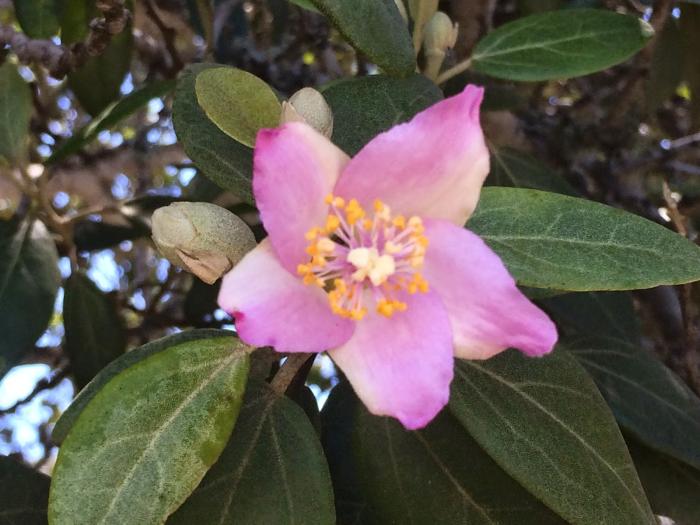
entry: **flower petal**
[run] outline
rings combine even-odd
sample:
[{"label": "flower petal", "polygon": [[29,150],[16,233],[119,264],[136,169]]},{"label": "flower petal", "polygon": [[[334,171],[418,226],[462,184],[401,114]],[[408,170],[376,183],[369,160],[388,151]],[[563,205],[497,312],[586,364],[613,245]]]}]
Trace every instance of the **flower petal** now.
[{"label": "flower petal", "polygon": [[311,228],[325,223],[328,207],[324,202],[324,197],[332,191],[340,173],[349,160],[348,156],[307,124],[294,122],[275,129],[263,129],[257,135],[254,157],[253,190],[262,221],[278,256],[284,267],[294,274],[298,264],[307,261],[305,234]]},{"label": "flower petal", "polygon": [[407,429],[422,428],[439,412],[449,399],[449,385],[452,379],[454,366],[451,331],[446,311],[438,297],[431,293],[408,296],[405,300],[408,305],[407,310],[387,318],[373,311],[358,323],[351,339],[342,346],[328,353],[347,376],[355,391],[372,413],[376,415],[386,415],[398,418]]},{"label": "flower petal", "polygon": [[224,277],[218,299],[220,307],[234,317],[237,331],[242,341],[254,346],[271,346],[280,352],[319,352],[345,343],[353,333],[353,323],[332,313],[326,295],[320,288],[304,285],[302,281],[285,270],[281,265],[267,239],[252,251]]},{"label": "flower petal", "polygon": [[410,122],[398,125],[379,135],[364,147],[350,162],[342,173],[335,192],[344,198],[355,198],[364,206],[370,206],[376,198],[385,202],[397,213],[449,220],[462,226],[475,209],[482,184],[489,171],[489,156],[479,122],[479,109],[484,89],[468,86],[462,93],[438,103],[418,114]]},{"label": "flower petal", "polygon": [[556,327],[547,315],[521,293],[499,257],[474,233],[445,221],[425,220],[426,234],[430,243],[426,253],[424,273],[431,290],[439,295],[446,307],[452,324],[456,357],[468,359],[486,359],[507,348],[514,347],[531,356],[540,356],[551,351],[557,340]]}]

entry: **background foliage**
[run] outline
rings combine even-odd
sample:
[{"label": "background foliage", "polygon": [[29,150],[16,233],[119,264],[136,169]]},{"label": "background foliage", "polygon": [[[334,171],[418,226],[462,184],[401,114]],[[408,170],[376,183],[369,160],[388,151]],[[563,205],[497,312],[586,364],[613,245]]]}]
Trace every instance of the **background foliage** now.
[{"label": "background foliage", "polygon": [[[0,15],[0,313],[0,524],[193,523],[367,524],[371,523],[646,524],[663,515],[682,525],[700,525],[700,288],[700,249],[696,246],[700,217],[700,7],[694,0],[441,0],[438,7],[459,24],[459,35],[438,76],[426,78],[428,52],[415,52],[421,9],[438,2],[407,0],[408,23],[393,0],[97,0],[1,0]],[[292,378],[269,348],[252,351],[236,339],[230,319],[215,305],[217,289],[170,265],[152,246],[150,217],[154,210],[177,200],[214,202],[235,212],[262,238],[251,189],[252,149],[257,128],[278,124],[281,102],[306,85],[320,89],[334,113],[333,142],[352,155],[378,133],[463,88],[468,81],[487,87],[482,120],[492,156],[492,171],[478,208],[468,225],[500,255],[519,284],[557,322],[561,341],[552,356],[532,361],[511,350],[485,362],[458,362],[449,406],[426,429],[407,433],[396,421],[369,415],[326,357],[303,356]]]}]

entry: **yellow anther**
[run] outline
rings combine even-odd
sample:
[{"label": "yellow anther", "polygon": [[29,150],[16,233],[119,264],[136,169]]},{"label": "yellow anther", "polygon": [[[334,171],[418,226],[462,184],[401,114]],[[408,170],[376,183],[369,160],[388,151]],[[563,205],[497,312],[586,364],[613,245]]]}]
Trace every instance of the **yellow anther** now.
[{"label": "yellow anther", "polygon": [[332,253],[335,248],[335,244],[332,240],[327,237],[322,237],[317,241],[316,246],[320,252],[327,253]]},{"label": "yellow anther", "polygon": [[366,308],[360,308],[362,309],[358,309],[350,311],[349,313],[350,318],[356,321],[362,320],[365,316],[367,312]]},{"label": "yellow anther", "polygon": [[375,212],[379,213],[380,212],[383,210],[385,205],[384,204],[381,200],[377,199],[375,199],[373,203],[374,208]]},{"label": "yellow anther", "polygon": [[306,240],[310,241],[314,240],[318,236],[321,231],[319,227],[314,227],[309,230],[305,235]]},{"label": "yellow anther", "polygon": [[345,200],[343,198],[339,197],[335,197],[332,202],[333,206],[334,206],[339,209],[340,209],[344,208],[345,204]]},{"label": "yellow anther", "polygon": [[408,226],[412,229],[414,233],[418,234],[422,234],[424,231],[424,227],[421,219],[416,216],[411,216],[408,221]]},{"label": "yellow anther", "polygon": [[365,210],[360,206],[359,202],[355,199],[351,199],[348,203],[345,209],[346,216],[347,220],[350,225],[354,225],[358,220],[363,218],[366,214]]},{"label": "yellow anther", "polygon": [[415,239],[418,244],[424,249],[428,247],[429,243],[429,239],[422,235],[420,236],[419,236]]},{"label": "yellow anther", "polygon": [[306,264],[299,264],[297,267],[297,273],[300,275],[305,275],[311,272],[312,271],[310,265]]},{"label": "yellow anther", "polygon": [[321,255],[317,255],[312,258],[312,264],[319,267],[323,267],[325,266],[327,262],[325,258]]},{"label": "yellow anther", "polygon": [[388,318],[392,316],[394,312],[394,305],[389,301],[385,299],[380,299],[377,303],[377,312],[384,316]]},{"label": "yellow anther", "polygon": [[325,196],[324,201],[325,204],[329,205],[333,202],[334,198],[334,194],[330,193]]},{"label": "yellow anther", "polygon": [[328,215],[326,220],[325,229],[327,233],[330,233],[334,231],[340,226],[340,222],[339,218],[335,215]]},{"label": "yellow anther", "polygon": [[314,256],[318,254],[318,249],[316,244],[310,244],[305,250],[307,254],[313,257]]},{"label": "yellow anther", "polygon": [[374,222],[369,219],[364,219],[362,222],[362,228],[368,231],[372,229],[373,223]]},{"label": "yellow anther", "polygon": [[400,229],[404,229],[406,226],[406,220],[404,216],[400,215],[393,219],[393,222],[394,226]]}]

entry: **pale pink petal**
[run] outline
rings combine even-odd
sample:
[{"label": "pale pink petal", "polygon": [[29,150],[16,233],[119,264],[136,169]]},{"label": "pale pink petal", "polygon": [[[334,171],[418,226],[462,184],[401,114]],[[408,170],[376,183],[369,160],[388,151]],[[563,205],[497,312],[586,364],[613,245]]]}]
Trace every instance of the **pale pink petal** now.
[{"label": "pale pink petal", "polygon": [[551,351],[557,340],[557,332],[554,324],[545,313],[527,299],[517,288],[514,281],[498,256],[474,233],[445,221],[426,220],[426,234],[430,243],[426,253],[424,273],[431,290],[438,294],[447,308],[452,325],[456,357],[468,359],[486,359],[507,348],[516,348],[531,356],[540,356]]},{"label": "pale pink petal", "polygon": [[332,191],[340,173],[349,160],[348,156],[311,127],[303,123],[294,122],[286,124],[278,128],[261,130],[257,135],[254,157],[253,191],[262,221],[274,248],[284,267],[294,273],[298,264],[307,262],[305,234],[310,228],[324,225],[329,208],[324,202],[324,197]]},{"label": "pale pink petal", "polygon": [[400,420],[407,429],[422,428],[439,412],[449,399],[449,387],[453,374],[453,359],[452,338],[449,321],[444,307],[437,296],[429,293],[407,296],[408,309],[404,312],[396,313],[389,319],[373,311],[356,325],[355,332],[350,340],[342,346],[328,353],[347,376],[358,396],[373,414],[392,416]]},{"label": "pale pink petal", "polygon": [[267,239],[249,253],[224,278],[218,299],[220,307],[234,317],[237,331],[243,341],[255,347],[271,346],[280,352],[319,352],[346,343],[353,331],[353,323],[332,313],[325,293],[318,287],[304,285],[302,281],[285,270],[281,265]]},{"label": "pale pink petal", "polygon": [[367,207],[377,198],[385,202],[397,213],[449,220],[462,226],[475,209],[483,182],[489,171],[489,156],[479,122],[479,109],[484,89],[469,85],[462,93],[438,103],[418,114],[410,122],[396,126],[376,137],[353,158],[343,172],[336,188],[336,194],[346,198],[354,198]]}]

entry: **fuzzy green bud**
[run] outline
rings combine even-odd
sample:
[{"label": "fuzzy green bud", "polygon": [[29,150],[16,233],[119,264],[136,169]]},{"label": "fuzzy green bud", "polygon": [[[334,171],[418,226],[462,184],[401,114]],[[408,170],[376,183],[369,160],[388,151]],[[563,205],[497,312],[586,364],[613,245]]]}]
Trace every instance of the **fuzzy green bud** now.
[{"label": "fuzzy green bud", "polygon": [[313,88],[307,87],[298,91],[287,101],[283,102],[282,107],[281,123],[292,122],[305,122],[329,139],[333,131],[333,115],[330,107],[321,93]]},{"label": "fuzzy green bud", "polygon": [[432,17],[425,27],[425,33],[423,47],[425,58],[425,66],[424,74],[429,78],[435,80],[437,77],[444,61],[447,50],[453,48],[456,43],[458,35],[458,25],[453,23],[449,16],[442,12],[437,11]]},{"label": "fuzzy green bud", "polygon": [[414,22],[413,37],[414,48],[417,54],[419,50],[420,50],[424,36],[424,27],[437,11],[439,2],[439,0],[408,0],[408,4],[410,15]]},{"label": "fuzzy green bud", "polygon": [[245,254],[254,248],[256,244],[252,231],[240,218],[225,209],[210,203],[177,202],[155,210],[152,217],[152,238],[161,254],[170,262],[192,273],[208,284],[213,284],[241,260]]}]

